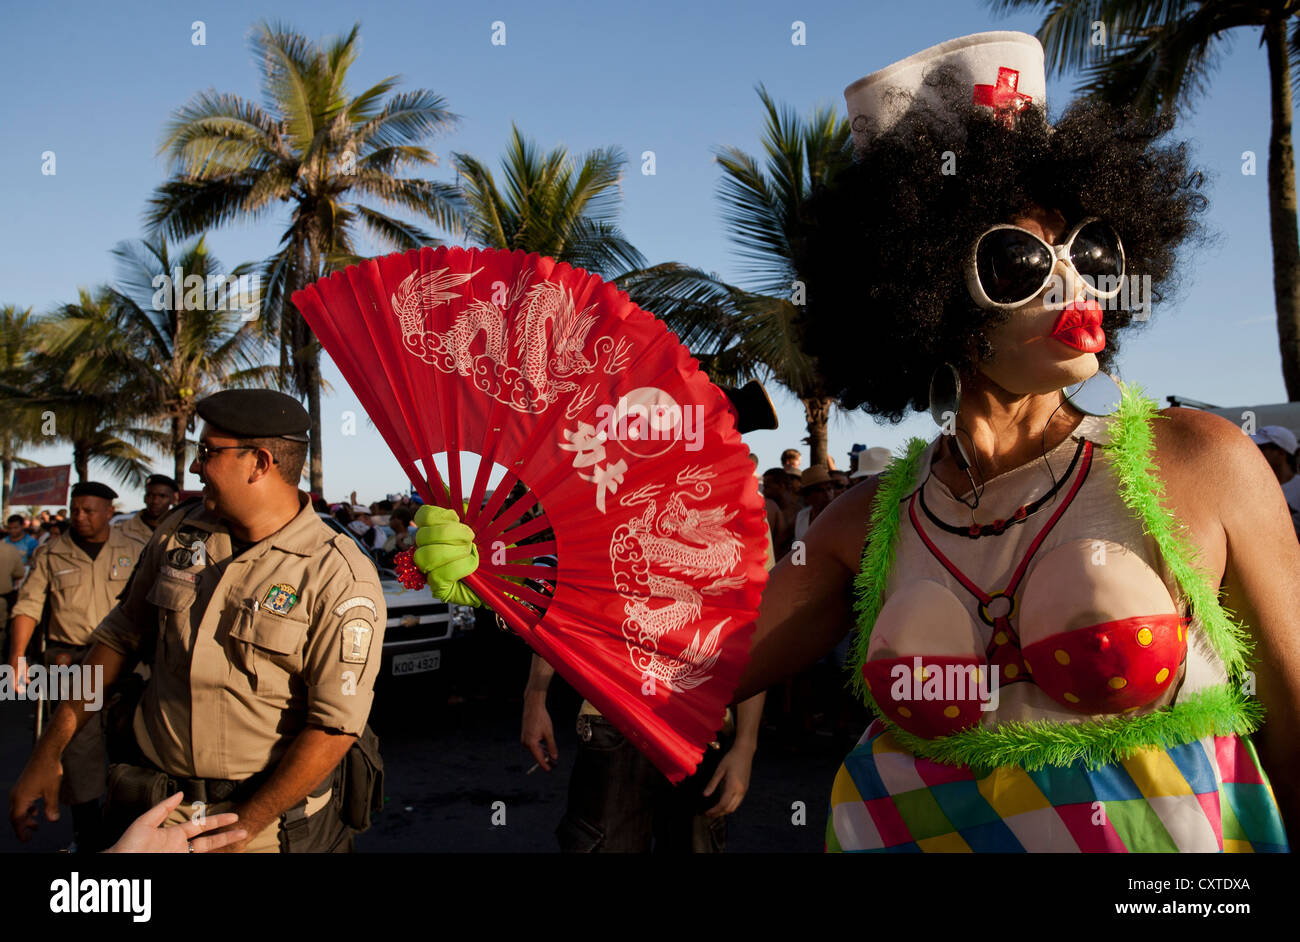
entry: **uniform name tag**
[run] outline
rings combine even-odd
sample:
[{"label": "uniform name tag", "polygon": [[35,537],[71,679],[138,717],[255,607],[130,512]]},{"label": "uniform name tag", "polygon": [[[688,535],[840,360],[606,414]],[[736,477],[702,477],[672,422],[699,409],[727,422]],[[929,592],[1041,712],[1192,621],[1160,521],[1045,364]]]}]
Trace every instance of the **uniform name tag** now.
[{"label": "uniform name tag", "polygon": [[377,609],[374,603],[370,598],[358,596],[350,598],[341,603],[334,611],[334,614],[341,616],[351,609],[358,607],[364,607],[368,609],[372,616],[376,619],[378,618]]},{"label": "uniform name tag", "polygon": [[174,568],[168,565],[162,565],[159,571],[161,575],[167,576],[191,583],[196,584],[198,580],[198,574],[182,571]]}]

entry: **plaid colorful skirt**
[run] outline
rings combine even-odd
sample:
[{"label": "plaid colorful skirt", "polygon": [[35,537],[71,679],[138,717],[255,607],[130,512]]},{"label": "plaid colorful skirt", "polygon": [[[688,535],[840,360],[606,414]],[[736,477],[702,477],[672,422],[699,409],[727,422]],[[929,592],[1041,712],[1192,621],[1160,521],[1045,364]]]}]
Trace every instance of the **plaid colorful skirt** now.
[{"label": "plaid colorful skirt", "polygon": [[833,786],[825,849],[834,852],[1289,852],[1274,794],[1248,738],[1211,736],[1176,748],[1145,750],[1125,760],[1089,770],[1081,763],[1032,771],[1009,765],[977,778],[969,767],[941,765],[903,750],[877,719],[839,769]]}]

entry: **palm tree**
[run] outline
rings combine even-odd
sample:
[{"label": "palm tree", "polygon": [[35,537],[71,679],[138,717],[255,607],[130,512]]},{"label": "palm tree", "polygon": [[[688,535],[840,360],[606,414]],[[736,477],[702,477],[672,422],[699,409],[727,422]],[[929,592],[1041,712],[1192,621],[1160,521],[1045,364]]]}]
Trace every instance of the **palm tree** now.
[{"label": "palm tree", "polygon": [[[1250,3],[1223,0],[985,0],[998,12],[1046,8],[1037,35],[1044,45],[1049,68],[1059,75],[1070,69],[1080,69],[1084,77],[1078,91],[1115,104],[1133,103],[1146,113],[1173,112],[1206,92],[1209,78],[1232,30],[1258,26],[1267,52],[1271,114],[1268,172],[1270,230],[1272,239],[1275,302],[1284,381],[1289,400],[1300,400],[1300,235],[1297,230],[1296,192],[1292,133],[1292,59],[1300,59],[1300,0],[1260,0]],[[1093,45],[1094,24],[1101,22],[1108,31],[1106,44]]]},{"label": "palm tree", "polygon": [[3,476],[0,515],[8,517],[10,486],[14,466],[33,464],[17,455],[19,447],[39,442],[40,415],[21,407],[21,391],[36,388],[28,356],[35,345],[37,320],[33,317],[31,308],[20,310],[13,304],[0,306],[0,472]]},{"label": "palm tree", "polygon": [[93,292],[83,288],[76,303],[61,305],[52,315],[38,321],[35,347],[29,358],[29,374],[34,382],[29,390],[5,390],[15,395],[18,407],[32,413],[54,413],[56,439],[69,442],[73,448],[73,465],[78,481],[87,481],[91,460],[106,466],[115,476],[134,486],[142,486],[150,470],[150,461],[139,445],[157,448],[167,440],[148,426],[150,389],[140,369],[124,365],[118,353],[122,343],[117,320],[118,296],[110,288],[102,287]]},{"label": "palm tree", "polygon": [[545,156],[513,126],[503,163],[504,193],[489,170],[473,156],[453,152],[453,159],[469,209],[468,236],[474,242],[485,247],[538,253],[606,277],[645,266],[645,259],[625,238],[615,223],[620,206],[622,170],[626,157],[616,148],[594,150],[573,161],[564,147],[558,147]]},{"label": "palm tree", "polygon": [[715,275],[673,262],[628,274],[618,281],[635,302],[663,319],[694,352],[714,381],[733,385],[755,377],[782,384],[804,403],[811,464],[827,463],[827,425],[834,398],[812,359],[801,351],[799,324],[805,284],[797,267],[807,229],[806,204],[816,186],[822,185],[849,162],[850,125],[830,108],[818,108],[806,122],[788,108],[778,106],[760,84],[757,91],[766,113],[763,137],[765,165],[737,147],[719,149],[716,159],[723,171],[720,195],[731,239],[738,247],[748,288],[729,285]]},{"label": "palm tree", "polygon": [[357,259],[356,232],[358,226],[384,246],[399,250],[440,243],[417,226],[359,202],[368,199],[426,217],[447,231],[460,232],[464,206],[454,185],[398,175],[407,170],[436,167],[438,158],[419,143],[458,122],[441,97],[426,89],[391,94],[401,78],[391,75],[351,98],[346,89],[347,71],[356,60],[359,26],[321,46],[283,26],[258,25],[251,44],[262,69],[264,106],[213,90],[200,93],[171,117],[160,148],[171,160],[174,176],[156,190],[146,219],[156,233],[183,239],[230,222],[258,219],[284,202],[291,211],[280,251],[264,268],[264,330],[279,332],[280,372],[307,401],[311,420],[310,477],[312,491],[323,492],[320,399],[320,345],[289,300],[292,292]]},{"label": "palm tree", "polygon": [[[219,261],[208,252],[202,236],[172,257],[165,239],[120,243],[113,252],[119,263],[116,299],[117,343],[110,355],[125,369],[136,368],[150,388],[150,409],[166,428],[175,481],[183,485],[188,459],[187,432],[193,428],[197,400],[220,389],[274,383],[276,368],[257,364],[261,343],[253,325],[259,299],[238,289],[251,283],[246,265],[226,274]],[[183,284],[172,284],[176,270],[200,281],[199,305]]]}]

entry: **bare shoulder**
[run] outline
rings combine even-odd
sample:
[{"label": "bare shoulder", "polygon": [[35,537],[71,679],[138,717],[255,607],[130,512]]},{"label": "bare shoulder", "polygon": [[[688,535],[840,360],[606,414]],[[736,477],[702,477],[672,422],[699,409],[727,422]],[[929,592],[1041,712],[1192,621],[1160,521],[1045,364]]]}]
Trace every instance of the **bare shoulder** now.
[{"label": "bare shoulder", "polygon": [[1239,548],[1285,519],[1287,534],[1292,533],[1280,487],[1259,449],[1238,425],[1213,414],[1194,409],[1172,408],[1163,410],[1154,425],[1156,470],[1165,490],[1165,503],[1178,522],[1186,527],[1188,536],[1210,573],[1221,578],[1226,572],[1234,544]]},{"label": "bare shoulder", "polygon": [[851,488],[836,498],[818,517],[809,529],[806,541],[811,552],[818,551],[834,558],[852,573],[858,570],[869,523],[873,502],[878,489],[878,478],[874,477]]},{"label": "bare shoulder", "polygon": [[1208,448],[1231,448],[1237,445],[1254,447],[1248,436],[1244,434],[1241,428],[1216,414],[1197,409],[1178,407],[1161,409],[1158,415],[1164,420],[1155,424],[1159,444],[1187,451],[1203,451]]},{"label": "bare shoulder", "polygon": [[1243,488],[1276,481],[1256,446],[1240,427],[1222,417],[1196,409],[1168,408],[1159,413],[1162,420],[1155,423],[1156,462],[1167,485],[1172,489],[1192,487],[1205,496],[1240,495]]}]

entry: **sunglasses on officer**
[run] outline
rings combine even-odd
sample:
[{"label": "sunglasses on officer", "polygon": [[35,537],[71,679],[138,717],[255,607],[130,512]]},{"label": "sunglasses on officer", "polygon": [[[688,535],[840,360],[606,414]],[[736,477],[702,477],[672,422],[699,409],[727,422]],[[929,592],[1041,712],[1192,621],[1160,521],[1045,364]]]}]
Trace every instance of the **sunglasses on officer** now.
[{"label": "sunglasses on officer", "polygon": [[[195,459],[199,464],[205,464],[214,453],[230,450],[253,451],[261,449],[266,450],[264,446],[252,445],[210,446],[200,441],[196,446]],[[273,464],[278,464],[278,460],[273,453],[271,456]]]},{"label": "sunglasses on officer", "polygon": [[1050,283],[1058,260],[1065,261],[1078,275],[1086,293],[1099,298],[1114,298],[1120,293],[1125,269],[1125,254],[1118,234],[1109,223],[1091,216],[1070,229],[1062,243],[1053,246],[1030,231],[1011,224],[999,224],[983,232],[973,245],[966,264],[966,280],[969,291],[976,304],[985,309],[1014,309],[1030,302]]}]

